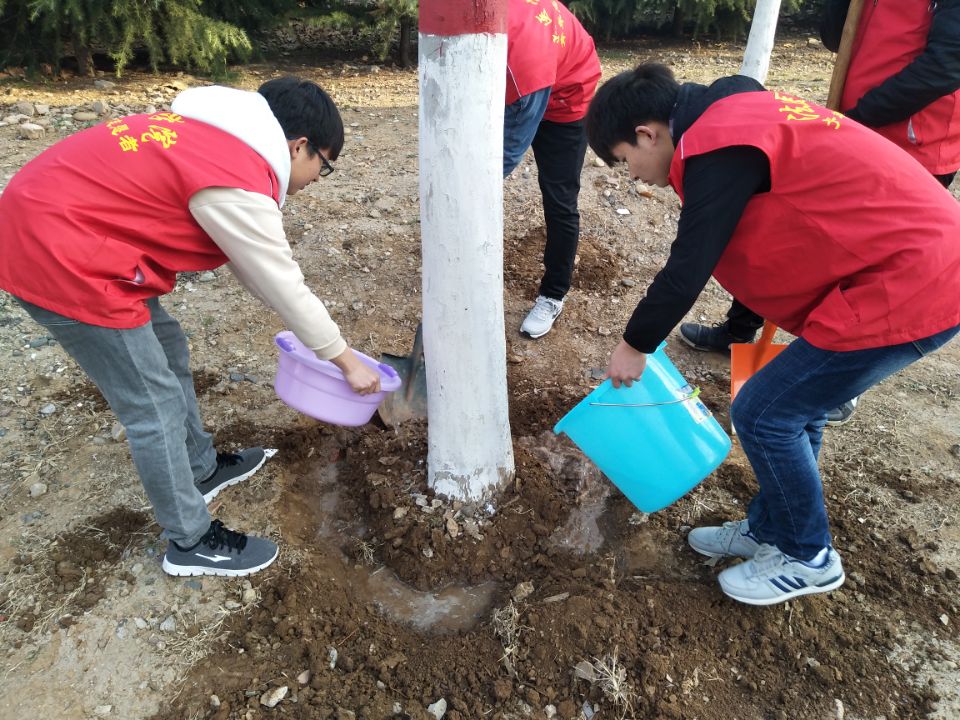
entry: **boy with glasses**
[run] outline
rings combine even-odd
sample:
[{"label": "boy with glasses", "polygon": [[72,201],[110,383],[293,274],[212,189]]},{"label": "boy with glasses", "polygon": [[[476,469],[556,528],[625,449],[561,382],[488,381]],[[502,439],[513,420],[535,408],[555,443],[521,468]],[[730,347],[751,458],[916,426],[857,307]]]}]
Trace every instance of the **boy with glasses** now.
[{"label": "boy with glasses", "polygon": [[235,454],[216,452],[199,416],[186,339],[178,323],[161,306],[158,298],[174,289],[177,272],[210,270],[225,264],[248,290],[274,309],[305,345],[340,367],[354,391],[364,394],[379,391],[379,376],[356,358],[321,302],[306,285],[284,234],[281,212],[284,199],[331,172],[344,142],[343,122],[331,98],[315,83],[287,76],[264,83],[256,93],[215,86],[186,90],[175,99],[170,111],[119,118],[73,135],[46,150],[17,173],[0,197],[5,232],[0,233],[0,287],[13,295],[36,322],[44,326],[99,388],[127,433],[134,464],[168,542],[162,569],[173,575],[245,576],[271,565],[279,550],[272,541],[230,530],[210,517],[206,506],[220,491],[253,475],[267,459],[262,447]]}]

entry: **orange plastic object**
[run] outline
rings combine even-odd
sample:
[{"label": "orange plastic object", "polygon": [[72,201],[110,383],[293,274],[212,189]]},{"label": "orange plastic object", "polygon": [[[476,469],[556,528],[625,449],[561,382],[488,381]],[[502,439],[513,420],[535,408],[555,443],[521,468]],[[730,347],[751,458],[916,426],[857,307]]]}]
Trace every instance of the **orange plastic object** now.
[{"label": "orange plastic object", "polygon": [[761,368],[786,348],[788,344],[773,344],[772,340],[777,330],[777,326],[766,320],[758,343],[735,343],[730,345],[731,357],[730,371],[731,375],[731,401],[735,398],[742,386]]}]

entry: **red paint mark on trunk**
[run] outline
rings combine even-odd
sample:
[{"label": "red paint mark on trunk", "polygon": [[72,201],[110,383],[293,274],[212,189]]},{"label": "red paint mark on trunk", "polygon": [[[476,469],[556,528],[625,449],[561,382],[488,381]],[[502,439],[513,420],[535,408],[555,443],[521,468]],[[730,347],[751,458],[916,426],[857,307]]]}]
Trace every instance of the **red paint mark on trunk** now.
[{"label": "red paint mark on trunk", "polygon": [[506,33],[507,15],[507,0],[421,0],[419,7],[419,31],[424,34],[441,35],[446,36],[483,33],[500,34]]}]

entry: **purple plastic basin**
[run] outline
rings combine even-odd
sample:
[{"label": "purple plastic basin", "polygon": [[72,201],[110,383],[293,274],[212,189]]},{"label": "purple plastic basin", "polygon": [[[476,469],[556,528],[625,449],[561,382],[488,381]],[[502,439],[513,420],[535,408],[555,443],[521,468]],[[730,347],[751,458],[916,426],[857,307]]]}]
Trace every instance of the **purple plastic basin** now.
[{"label": "purple plastic basin", "polygon": [[368,395],[359,395],[352,390],[338,367],[331,362],[318,359],[313,351],[303,345],[291,331],[284,331],[276,334],[275,341],[280,350],[280,354],[274,387],[279,398],[287,405],[311,417],[334,424],[346,426],[359,426],[368,422],[387,393],[395,391],[401,387],[401,381],[394,369],[361,353],[354,351],[361,361],[380,373],[382,391]]}]

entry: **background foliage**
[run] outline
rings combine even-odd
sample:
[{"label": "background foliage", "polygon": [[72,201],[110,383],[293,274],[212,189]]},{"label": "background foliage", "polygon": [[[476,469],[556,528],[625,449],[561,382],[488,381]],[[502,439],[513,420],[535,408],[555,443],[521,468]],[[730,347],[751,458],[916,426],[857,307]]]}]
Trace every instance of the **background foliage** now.
[{"label": "background foliage", "polygon": [[[352,33],[368,44],[367,51],[382,61],[392,55],[400,66],[411,64],[416,33],[417,0],[0,0],[0,67],[10,65],[58,68],[66,61],[82,73],[92,72],[94,56],[101,66],[106,59],[118,74],[135,59],[156,69],[164,64],[217,75],[225,72],[229,62],[244,61],[256,53],[259,38],[276,25],[294,20],[337,33]],[[651,32],[667,32],[677,35],[710,33],[721,39],[737,39],[745,35],[756,0],[568,0],[567,4],[599,41],[608,41]],[[783,0],[783,14],[808,22],[817,17],[823,0]]]}]

